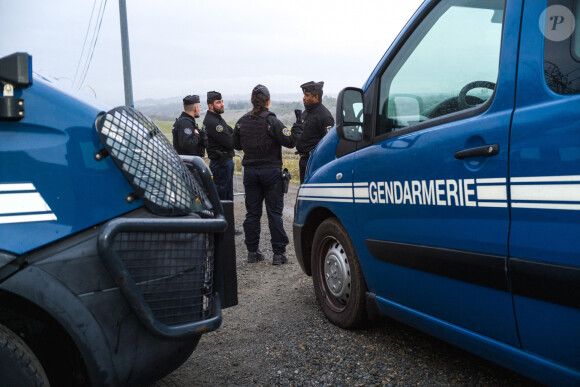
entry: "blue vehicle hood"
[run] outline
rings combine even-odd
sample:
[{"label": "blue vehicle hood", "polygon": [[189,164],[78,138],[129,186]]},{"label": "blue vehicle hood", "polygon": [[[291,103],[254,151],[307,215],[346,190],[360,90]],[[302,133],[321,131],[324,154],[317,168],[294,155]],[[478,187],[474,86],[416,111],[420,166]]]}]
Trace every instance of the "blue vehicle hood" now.
[{"label": "blue vehicle hood", "polygon": [[128,204],[124,198],[133,191],[130,185],[110,157],[97,161],[94,156],[102,147],[95,129],[95,120],[107,107],[66,90],[38,74],[34,74],[33,84],[24,90],[15,90],[15,96],[24,100],[24,118],[19,121],[0,121],[0,251],[22,254],[71,235],[141,206],[141,200]]},{"label": "blue vehicle hood", "polygon": [[336,148],[339,142],[339,138],[336,132],[336,126],[334,126],[321,140],[313,152],[309,160],[308,168],[306,174],[308,177],[305,182],[307,182],[309,177],[319,168],[324,165],[336,159]]}]

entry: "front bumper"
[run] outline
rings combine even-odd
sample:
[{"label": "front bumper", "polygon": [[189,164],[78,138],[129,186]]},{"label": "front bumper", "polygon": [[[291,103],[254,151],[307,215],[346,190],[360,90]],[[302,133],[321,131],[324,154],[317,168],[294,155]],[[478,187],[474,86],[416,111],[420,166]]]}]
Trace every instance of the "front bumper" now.
[{"label": "front bumper", "polygon": [[305,264],[305,259],[304,255],[302,242],[303,242],[302,234],[304,226],[303,224],[293,223],[293,237],[296,257],[299,264],[301,268],[304,273],[310,276],[311,272],[310,265]]}]

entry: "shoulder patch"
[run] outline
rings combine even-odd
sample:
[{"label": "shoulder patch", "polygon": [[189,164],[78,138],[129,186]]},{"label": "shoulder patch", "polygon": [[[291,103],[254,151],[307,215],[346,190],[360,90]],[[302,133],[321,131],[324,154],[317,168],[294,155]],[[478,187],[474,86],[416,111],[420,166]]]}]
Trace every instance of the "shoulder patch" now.
[{"label": "shoulder patch", "polygon": [[223,130],[224,129],[222,125],[217,125],[216,127],[216,131],[219,133],[221,133]]},{"label": "shoulder patch", "polygon": [[189,128],[185,128],[184,131],[185,134],[190,135],[192,134],[192,130]]},{"label": "shoulder patch", "polygon": [[282,131],[285,136],[290,136],[291,134],[291,129],[290,129],[286,127],[284,127]]}]

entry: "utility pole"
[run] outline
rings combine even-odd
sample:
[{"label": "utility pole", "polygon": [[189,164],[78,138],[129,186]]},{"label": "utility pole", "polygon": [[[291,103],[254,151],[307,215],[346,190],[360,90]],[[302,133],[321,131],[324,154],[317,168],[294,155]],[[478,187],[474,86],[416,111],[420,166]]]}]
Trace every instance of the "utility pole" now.
[{"label": "utility pole", "polygon": [[131,71],[130,57],[129,44],[127,20],[126,0],[119,0],[120,27],[121,29],[122,56],[123,62],[124,86],[125,96],[125,105],[132,107],[134,106],[133,101],[132,80]]}]

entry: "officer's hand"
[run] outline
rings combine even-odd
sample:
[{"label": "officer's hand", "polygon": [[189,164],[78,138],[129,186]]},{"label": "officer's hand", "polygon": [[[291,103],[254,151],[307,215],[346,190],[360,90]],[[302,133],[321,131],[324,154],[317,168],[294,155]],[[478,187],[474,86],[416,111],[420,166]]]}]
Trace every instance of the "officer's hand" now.
[{"label": "officer's hand", "polygon": [[303,132],[303,124],[298,122],[294,124],[291,129],[292,129],[292,133],[293,132],[300,134]]},{"label": "officer's hand", "polygon": [[294,111],[296,118],[296,123],[301,123],[302,121],[302,110],[298,109],[295,109]]}]

